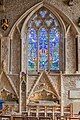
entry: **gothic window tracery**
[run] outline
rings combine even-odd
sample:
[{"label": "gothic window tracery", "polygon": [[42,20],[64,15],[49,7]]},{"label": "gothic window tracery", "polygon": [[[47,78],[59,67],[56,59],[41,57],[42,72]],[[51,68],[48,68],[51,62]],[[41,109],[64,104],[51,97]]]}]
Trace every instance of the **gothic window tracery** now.
[{"label": "gothic window tracery", "polygon": [[43,7],[37,11],[30,19],[27,25],[28,25],[28,38],[27,36],[28,40],[28,70],[43,70],[45,69],[49,71],[52,70],[59,70],[60,68],[60,57],[59,52],[60,54],[59,50],[61,34],[60,27],[61,27],[58,20],[56,18],[50,11]]}]

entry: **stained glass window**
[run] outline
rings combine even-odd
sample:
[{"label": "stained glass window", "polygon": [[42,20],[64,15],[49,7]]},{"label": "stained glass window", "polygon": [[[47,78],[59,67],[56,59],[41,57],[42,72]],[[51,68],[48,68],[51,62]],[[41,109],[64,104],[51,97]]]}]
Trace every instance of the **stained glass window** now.
[{"label": "stained glass window", "polygon": [[40,13],[42,17],[43,18],[44,18],[47,12],[45,11],[40,11]]},{"label": "stained glass window", "polygon": [[50,32],[50,69],[53,70],[59,70],[59,34],[58,30],[55,29],[57,28],[52,28]]},{"label": "stained glass window", "polygon": [[50,26],[53,20],[51,19],[49,20],[47,20],[45,21],[48,27]]},{"label": "stained glass window", "polygon": [[37,46],[37,41],[36,30],[35,32],[34,28],[31,28],[28,33],[28,69],[31,70],[36,70],[37,68],[37,48],[36,50]]},{"label": "stained glass window", "polygon": [[48,36],[47,32],[45,28],[41,28],[39,32],[39,67],[41,70],[44,69],[48,69]]},{"label": "stained glass window", "polygon": [[28,69],[31,70],[38,70],[36,69],[42,70],[46,69],[47,70],[59,70],[60,66],[59,64],[60,62],[59,48],[60,42],[60,25],[57,19],[56,18],[50,11],[43,7],[44,8],[39,9],[32,17],[29,21],[28,24]]},{"label": "stained glass window", "polygon": [[41,20],[35,20],[36,27],[39,27],[41,23]]}]

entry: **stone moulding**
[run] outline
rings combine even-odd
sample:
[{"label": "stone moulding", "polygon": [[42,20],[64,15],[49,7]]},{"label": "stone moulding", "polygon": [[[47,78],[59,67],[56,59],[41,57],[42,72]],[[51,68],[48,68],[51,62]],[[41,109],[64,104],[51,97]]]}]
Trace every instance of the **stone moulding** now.
[{"label": "stone moulding", "polygon": [[[71,26],[73,26],[75,33],[79,34],[79,32],[76,26],[68,16],[64,13],[62,13],[64,12],[58,9],[58,8],[54,6],[55,5],[50,2],[49,3],[45,1],[46,2],[41,2],[35,5],[28,10],[16,21],[11,30],[9,34],[9,36],[11,39],[15,30],[15,27],[19,25],[24,18],[26,18],[26,15],[27,17],[30,13],[33,14],[31,13],[36,12],[36,10],[37,10],[43,6],[49,9],[53,9],[51,11],[55,12],[53,11],[57,12],[53,15],[57,16],[57,13],[59,15],[58,18],[59,22],[60,20],[60,19],[64,18],[70,25],[71,23]],[[66,29],[65,25],[63,25],[64,27],[65,32],[66,30]],[[64,23],[63,20],[60,21],[63,22],[62,24],[64,24]],[[32,12],[32,11],[33,11],[34,12]]]},{"label": "stone moulding", "polygon": [[12,81],[8,75],[7,76],[6,72],[2,71],[2,73],[0,75],[0,81],[3,74],[6,74],[4,75],[8,78],[7,79],[9,82],[13,90],[17,97],[18,99],[19,97],[17,91]]}]

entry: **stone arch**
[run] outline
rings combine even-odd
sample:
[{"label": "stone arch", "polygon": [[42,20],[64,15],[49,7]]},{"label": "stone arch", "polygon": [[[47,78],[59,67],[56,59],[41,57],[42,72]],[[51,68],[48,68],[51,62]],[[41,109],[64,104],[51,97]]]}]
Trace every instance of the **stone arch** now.
[{"label": "stone arch", "polygon": [[[39,9],[40,7],[45,6],[49,9],[53,8],[51,9],[56,12],[59,16],[59,17],[64,18],[67,22],[73,26],[74,30],[76,33],[77,34],[79,34],[79,32],[76,26],[72,21],[64,12],[60,10],[51,3],[53,2],[49,2],[49,3],[45,1],[46,2],[41,2],[35,5],[28,10],[16,21],[11,30],[8,36],[11,38],[13,37],[13,32],[14,34],[15,29],[22,21],[23,20],[29,15],[29,13],[33,12],[31,11],[37,11],[35,9]],[[64,27],[65,31],[66,33],[66,27]],[[64,22],[62,23],[64,24]],[[38,7],[39,8],[37,8],[37,7]],[[63,20],[62,19],[62,21],[63,21]],[[65,26],[66,25],[64,25],[64,26]]]},{"label": "stone arch", "polygon": [[[22,71],[25,71],[26,72],[25,64],[24,63],[26,62],[23,62],[24,61],[26,61],[27,57],[24,56],[27,56],[25,51],[24,52],[23,49],[26,50],[25,49],[27,45],[27,40],[26,42],[27,37],[26,33],[27,35],[26,30],[26,26],[29,20],[34,14],[35,13],[41,8],[43,7],[47,9],[48,10],[53,13],[53,14],[59,22],[59,23],[61,26],[62,31],[65,37],[66,31],[66,27],[63,20],[62,19],[56,11],[50,7],[43,3],[44,4],[42,4],[38,6],[28,15],[23,24],[21,31],[22,47],[22,67]],[[64,41],[64,40],[62,37],[63,41]],[[64,53],[63,52],[63,54],[64,54]]]},{"label": "stone arch", "polygon": [[[22,61],[24,61],[27,59],[23,57],[27,55],[24,55],[27,53],[23,52],[23,49],[26,49],[25,48],[26,44],[25,43],[26,36],[25,35],[25,27],[28,21],[33,14],[42,7],[44,6],[46,8],[52,12],[56,17],[59,21],[61,26],[62,26],[62,29],[64,33],[64,38],[67,38],[68,33],[70,29],[70,27],[72,27],[75,34],[75,36],[79,34],[79,32],[76,26],[69,17],[62,12],[62,11],[57,8],[50,2],[49,3],[45,1],[46,2],[41,2],[32,7],[23,14],[16,22],[13,26],[9,34],[9,38],[12,39],[13,39],[13,35],[15,31],[16,27],[18,31],[20,36],[20,39],[22,39],[22,48],[24,48],[21,50],[22,56],[21,61],[22,65],[21,68],[22,66],[21,71],[22,71],[26,72],[25,63]],[[20,25],[23,20],[23,24],[21,30],[20,30],[18,26]],[[68,23],[68,27],[66,27],[64,20]],[[25,45],[23,45],[24,42]]]}]

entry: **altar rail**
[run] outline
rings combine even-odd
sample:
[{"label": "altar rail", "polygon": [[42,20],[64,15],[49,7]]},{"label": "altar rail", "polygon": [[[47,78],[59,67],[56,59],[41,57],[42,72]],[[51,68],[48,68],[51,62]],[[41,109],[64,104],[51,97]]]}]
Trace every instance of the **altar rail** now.
[{"label": "altar rail", "polygon": [[[59,106],[43,106],[39,105],[41,106],[36,106],[28,105],[27,108],[27,110],[22,112],[22,115],[25,116],[26,116],[26,120],[33,120],[31,119],[35,118],[35,120],[40,119],[41,120],[41,119],[43,120],[44,119],[49,119],[47,120],[52,119],[54,120],[61,119],[60,117],[61,115],[61,107]],[[72,104],[67,105],[69,106],[64,107],[64,115],[74,116],[73,115],[73,110],[72,112],[73,107],[72,109]],[[2,110],[2,114],[3,116],[10,112],[13,112],[11,108],[10,110],[11,106],[7,106],[6,108]],[[24,117],[20,118],[20,115],[19,118],[22,120],[23,118]],[[18,119],[18,118],[17,116],[16,120]],[[11,119],[12,118],[8,119],[11,120]],[[42,119],[42,117],[44,118]],[[3,120],[5,120],[4,118]]]},{"label": "altar rail", "polygon": [[[37,116],[35,117],[40,116],[46,116],[44,117],[48,116],[52,117],[54,120],[56,116],[60,116],[61,114],[61,107],[59,106],[32,106],[28,105],[27,108],[26,115],[29,116]],[[64,115],[68,115],[72,116],[73,114],[73,105],[71,104],[67,105],[69,106],[64,107]],[[24,111],[23,113],[25,113]]]}]

